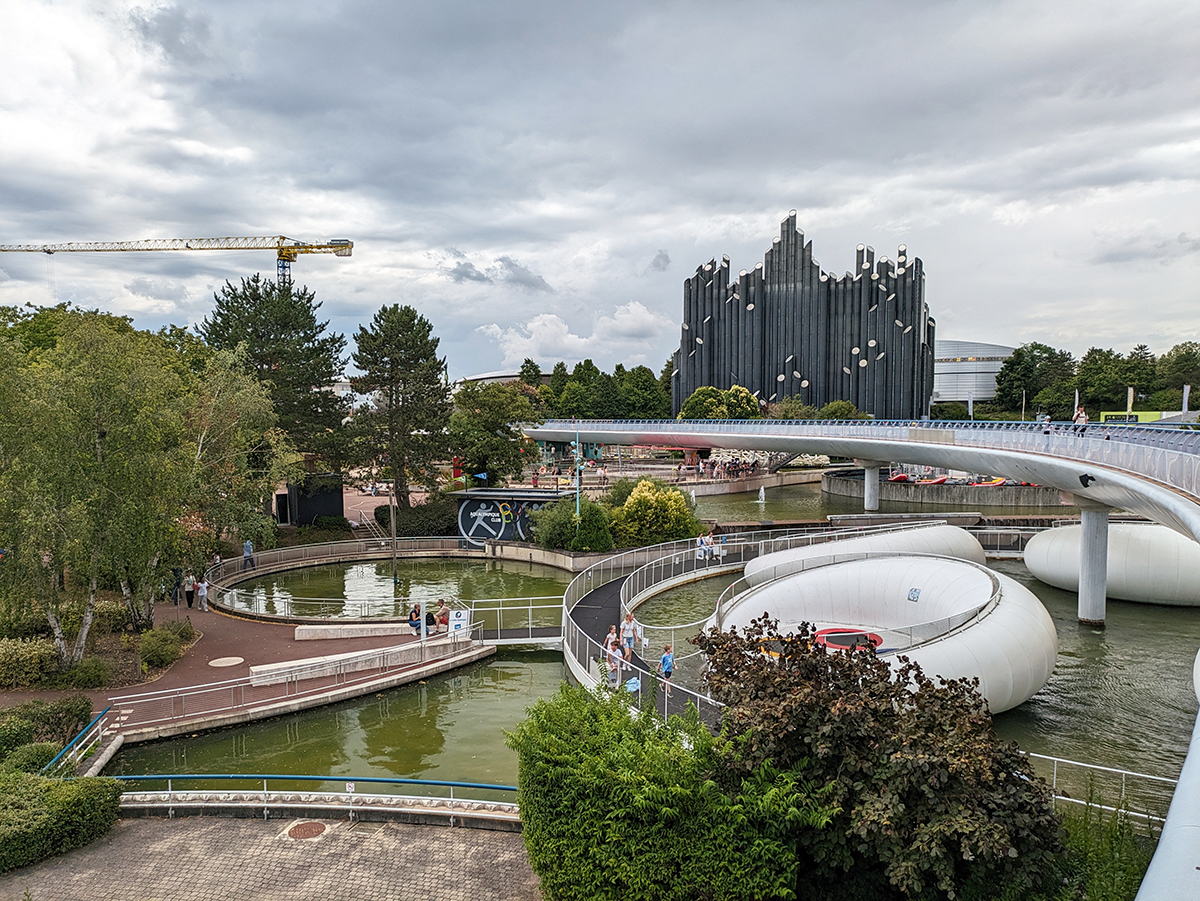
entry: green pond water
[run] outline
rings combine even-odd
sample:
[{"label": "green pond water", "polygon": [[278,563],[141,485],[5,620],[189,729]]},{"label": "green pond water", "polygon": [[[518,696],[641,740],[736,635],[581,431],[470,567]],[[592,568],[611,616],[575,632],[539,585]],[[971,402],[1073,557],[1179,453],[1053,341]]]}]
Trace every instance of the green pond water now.
[{"label": "green pond water", "polygon": [[494,656],[421,682],[330,706],[237,727],[122,748],[104,772],[111,775],[220,773],[307,774],[340,777],[396,777],[513,785],[516,779],[516,755],[504,745],[502,731],[511,729],[524,718],[526,706],[555,692],[566,676],[561,652],[502,648]]},{"label": "green pond water", "polygon": [[227,596],[232,606],[274,614],[337,617],[405,617],[413,604],[434,605],[440,597],[468,600],[562,596],[572,576],[563,570],[538,564],[462,558],[400,558],[394,585],[391,561],[316,566],[272,574],[240,584]]}]

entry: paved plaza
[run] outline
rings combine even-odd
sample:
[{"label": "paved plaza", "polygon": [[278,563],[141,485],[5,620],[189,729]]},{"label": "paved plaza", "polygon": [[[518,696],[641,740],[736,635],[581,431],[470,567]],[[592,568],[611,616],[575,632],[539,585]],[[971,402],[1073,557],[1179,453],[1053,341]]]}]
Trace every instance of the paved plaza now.
[{"label": "paved plaza", "polygon": [[[196,817],[176,819],[129,819],[119,821],[110,833],[90,845],[35,866],[0,876],[0,901],[42,901],[263,901],[281,899],[336,901],[409,901],[473,899],[539,899],[540,893],[519,833],[433,826],[280,819],[272,821]],[[289,831],[301,835],[318,831],[311,822],[326,828],[315,838],[292,838]]]}]

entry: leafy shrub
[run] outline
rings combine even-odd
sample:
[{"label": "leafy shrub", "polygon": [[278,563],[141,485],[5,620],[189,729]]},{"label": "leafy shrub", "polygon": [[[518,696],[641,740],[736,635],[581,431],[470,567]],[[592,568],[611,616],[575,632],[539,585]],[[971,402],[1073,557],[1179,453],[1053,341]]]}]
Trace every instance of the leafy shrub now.
[{"label": "leafy shrub", "polygon": [[172,633],[180,640],[181,644],[185,644],[191,641],[195,636],[195,630],[189,616],[182,619],[173,620],[166,622],[162,628]]},{"label": "leafy shrub", "polygon": [[612,509],[612,531],[617,544],[624,547],[639,546],[695,537],[701,534],[703,528],[681,492],[671,487],[653,484],[650,480],[641,480],[620,506]]},{"label": "leafy shrub", "polygon": [[116,633],[125,631],[131,624],[131,618],[128,606],[122,601],[101,596],[96,602],[94,612],[94,628],[106,633]]},{"label": "leafy shrub", "polygon": [[314,519],[312,524],[314,528],[321,530],[329,531],[350,532],[351,528],[348,519],[344,516],[319,516]]},{"label": "leafy shrub", "polygon": [[75,695],[51,701],[33,700],[0,711],[0,723],[12,720],[23,720],[32,724],[33,734],[21,744],[31,741],[56,741],[63,745],[72,739],[92,718],[92,700],[84,695]]},{"label": "leafy shrub", "polygon": [[91,657],[82,660],[57,678],[55,683],[61,688],[84,690],[98,688],[107,684],[110,678],[110,669],[108,663],[101,658]]},{"label": "leafy shrub", "polygon": [[34,685],[58,669],[58,656],[53,642],[47,639],[0,639],[0,686],[8,688],[26,688]]},{"label": "leafy shrub", "polygon": [[37,742],[23,745],[15,749],[6,756],[0,764],[0,773],[38,773],[56,757],[62,750],[62,744],[55,742]]},{"label": "leafy shrub", "polygon": [[9,716],[0,721],[0,761],[6,759],[8,755],[18,748],[28,744],[34,740],[35,731],[33,723],[26,719],[15,716]]},{"label": "leafy shrub", "polygon": [[[832,785],[831,801],[841,808],[831,828],[800,837],[813,861],[812,893],[799,896],[827,899],[948,897],[1002,887],[1028,895],[1051,884],[1063,850],[1060,823],[1049,790],[1014,744],[999,741],[975,680],[931,680],[915,664],[905,663],[896,673],[869,648],[830,653],[814,642],[808,624],[785,636],[764,616],[740,633],[709,631],[696,639],[707,658],[707,680],[714,698],[724,703],[725,732],[738,754],[728,758],[732,772],[751,773],[765,764],[788,768],[806,760],[809,778]],[[772,648],[772,656],[763,655],[764,644]]]},{"label": "leafy shrub", "polygon": [[139,640],[139,651],[142,662],[148,666],[157,668],[166,667],[178,659],[181,653],[181,640],[175,633],[167,629],[154,629],[143,633]]},{"label": "leafy shrub", "polygon": [[47,624],[46,618],[31,605],[17,603],[0,605],[0,639],[24,639],[35,638],[46,634]]},{"label": "leafy shrub", "polygon": [[605,508],[585,497],[580,497],[580,518],[576,523],[574,498],[563,498],[531,514],[535,541],[542,547],[549,549],[565,549],[575,551],[606,552],[613,549],[614,544],[609,525],[609,516]]},{"label": "leafy shrub", "polygon": [[109,830],[117,818],[122,787],[116,779],[90,778],[60,781],[27,774],[0,775],[0,873],[30,865],[91,842]]},{"label": "leafy shrub", "polygon": [[[457,534],[457,501],[441,493],[433,493],[428,496],[425,502],[408,507],[396,506],[396,533],[398,537],[444,536]],[[375,507],[374,516],[376,521],[386,534],[390,535],[391,523],[389,505],[383,504]]]},{"label": "leafy shrub", "polygon": [[518,752],[523,838],[546,897],[567,901],[599,899],[730,899],[793,897],[803,861],[797,855],[797,836],[820,829],[836,811],[822,802],[822,792],[805,779],[803,766],[785,774],[765,766],[721,791],[709,776],[719,763],[718,744],[694,714],[664,723],[648,709],[632,714],[627,696],[596,696],[582,688],[563,686],[555,697],[538,701],[506,742]]}]

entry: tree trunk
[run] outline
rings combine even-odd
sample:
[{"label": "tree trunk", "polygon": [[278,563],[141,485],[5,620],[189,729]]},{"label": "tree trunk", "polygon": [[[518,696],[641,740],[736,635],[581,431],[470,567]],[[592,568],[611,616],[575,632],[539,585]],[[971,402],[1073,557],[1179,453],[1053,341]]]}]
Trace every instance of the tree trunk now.
[{"label": "tree trunk", "polygon": [[68,666],[74,666],[81,661],[86,648],[86,643],[94,617],[94,611],[96,598],[97,582],[96,576],[94,574],[90,582],[88,595],[79,631],[76,638]]},{"label": "tree trunk", "polygon": [[51,607],[47,604],[46,615],[52,630],[54,643],[59,657],[60,663],[64,668],[69,665],[69,655],[60,620]]}]

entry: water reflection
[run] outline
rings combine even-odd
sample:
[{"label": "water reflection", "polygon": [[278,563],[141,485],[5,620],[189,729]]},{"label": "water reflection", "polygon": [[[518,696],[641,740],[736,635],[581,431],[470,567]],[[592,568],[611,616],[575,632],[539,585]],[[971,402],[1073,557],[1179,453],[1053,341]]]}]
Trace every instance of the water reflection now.
[{"label": "water reflection", "polygon": [[516,784],[516,757],[503,743],[503,731],[510,730],[524,718],[526,706],[555,692],[565,676],[559,652],[502,649],[494,657],[419,683],[336,705],[240,727],[129,747],[122,750],[105,770],[111,774],[168,773],[281,773],[419,778]]}]

